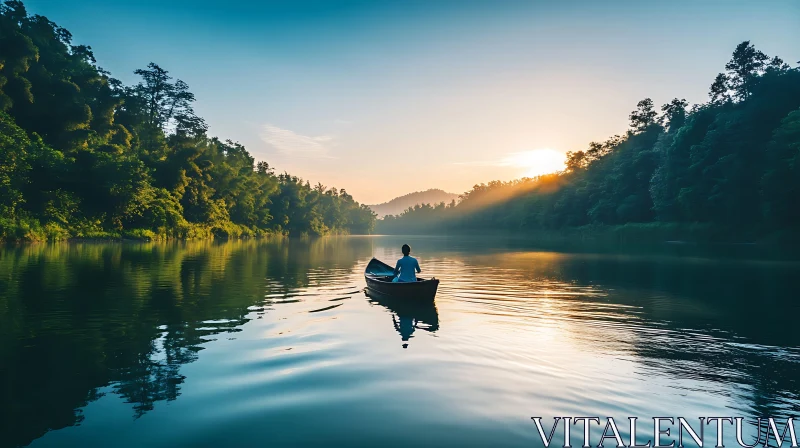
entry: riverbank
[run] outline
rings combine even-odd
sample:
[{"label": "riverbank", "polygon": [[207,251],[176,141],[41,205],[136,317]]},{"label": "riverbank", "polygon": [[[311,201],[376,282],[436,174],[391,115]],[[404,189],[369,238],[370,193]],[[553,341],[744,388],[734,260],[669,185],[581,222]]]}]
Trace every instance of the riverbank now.
[{"label": "riverbank", "polygon": [[111,230],[105,229],[97,222],[84,222],[69,226],[65,226],[51,222],[44,224],[35,219],[18,219],[14,220],[0,219],[0,241],[9,242],[49,242],[79,240],[93,240],[116,241],[126,240],[147,241],[162,241],[174,239],[245,238],[273,235],[280,235],[284,233],[251,228],[231,223],[224,226],[213,226],[191,225],[173,229],[163,228],[155,231],[150,229],[131,229]]},{"label": "riverbank", "polygon": [[[283,230],[261,229],[255,229],[233,223],[222,226],[191,225],[173,229],[160,229],[156,231],[148,229],[136,229],[108,230],[104,229],[97,223],[82,223],[74,226],[66,227],[52,222],[42,225],[38,220],[30,219],[22,219],[12,220],[0,218],[0,242],[13,243],[76,241],[167,241],[171,240],[238,239],[284,237],[290,236],[290,232]],[[351,233],[341,230],[329,230],[322,234],[312,234],[305,232],[293,236],[322,236],[347,235]]]},{"label": "riverbank", "polygon": [[[412,228],[403,234],[409,235],[420,234],[430,235],[475,236],[496,236],[514,238],[522,238],[548,244],[573,244],[580,243],[626,245],[644,244],[699,245],[723,245],[796,246],[800,245],[800,232],[761,232],[753,230],[728,229],[708,224],[650,223],[629,223],[622,225],[593,225],[556,229],[480,230],[438,227],[430,230]],[[379,221],[377,228],[377,234],[396,235],[400,234],[395,232],[383,232]]]}]

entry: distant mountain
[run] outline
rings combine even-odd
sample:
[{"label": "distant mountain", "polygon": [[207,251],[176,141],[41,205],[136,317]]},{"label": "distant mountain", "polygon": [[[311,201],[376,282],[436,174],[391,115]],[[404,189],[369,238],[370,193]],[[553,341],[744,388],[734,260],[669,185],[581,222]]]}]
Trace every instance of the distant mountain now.
[{"label": "distant mountain", "polygon": [[444,191],[440,189],[431,189],[424,191],[410,193],[393,199],[385,203],[369,206],[380,218],[386,215],[396,215],[401,213],[408,208],[420,204],[437,204],[441,202],[450,203],[453,199],[458,200],[458,194],[450,193]]}]

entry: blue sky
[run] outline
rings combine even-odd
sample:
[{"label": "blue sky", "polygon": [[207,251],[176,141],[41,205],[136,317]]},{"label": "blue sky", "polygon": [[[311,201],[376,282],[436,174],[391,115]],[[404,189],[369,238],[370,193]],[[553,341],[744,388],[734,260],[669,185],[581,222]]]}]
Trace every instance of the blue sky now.
[{"label": "blue sky", "polygon": [[286,1],[240,2],[125,0],[27,0],[29,12],[44,15],[72,32],[76,43],[92,45],[99,64],[127,84],[137,81],[132,71],[154,61],[188,84],[197,97],[196,109],[209,123],[211,135],[242,142],[256,158],[312,181],[347,189],[357,200],[368,203],[381,202],[412,191],[437,188],[460,193],[477,183],[496,179],[509,180],[546,167],[548,158],[518,157],[522,153],[547,149],[562,153],[585,148],[591,140],[601,140],[627,130],[627,116],[638,100],[650,96],[658,105],[678,96],[693,103],[706,101],[708,87],[739,42],[750,39],[760,50],[793,63],[800,59],[800,1],[474,1],[464,0],[394,1]]}]

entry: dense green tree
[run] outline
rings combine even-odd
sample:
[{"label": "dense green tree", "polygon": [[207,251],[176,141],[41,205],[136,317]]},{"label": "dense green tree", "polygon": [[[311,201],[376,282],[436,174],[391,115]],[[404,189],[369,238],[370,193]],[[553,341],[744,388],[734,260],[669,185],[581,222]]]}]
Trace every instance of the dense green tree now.
[{"label": "dense green tree", "polygon": [[789,114],[782,122],[780,127],[775,130],[767,149],[769,161],[769,167],[764,174],[762,181],[764,197],[764,213],[772,225],[779,228],[797,229],[800,224],[800,208],[798,204],[800,196],[800,108]]},{"label": "dense green tree", "polygon": [[27,175],[31,168],[26,152],[30,149],[31,143],[24,130],[15,125],[7,114],[0,112],[0,214],[9,217],[15,217],[24,201],[23,190],[28,180]]},{"label": "dense green tree", "polygon": [[179,79],[172,83],[168,72],[156,64],[151,62],[146,69],[137,69],[134,73],[141,76],[142,80],[139,84],[126,90],[125,99],[134,114],[138,114],[143,125],[167,132],[173,130],[180,133],[188,133],[194,135],[202,135],[208,129],[202,119],[196,116],[191,105],[195,100],[195,96],[190,92],[187,84]]},{"label": "dense green tree", "polygon": [[745,41],[736,46],[731,59],[725,67],[729,72],[728,80],[730,87],[735,93],[736,98],[741,101],[747,98],[752,92],[759,79],[759,75],[763,72],[769,59],[767,55],[756,49],[749,41]]},{"label": "dense green tree", "polygon": [[154,63],[135,71],[142,81],[128,88],[99,67],[90,47],[72,44],[72,34],[42,16],[28,15],[21,1],[7,0],[0,7],[0,178],[0,237],[31,239],[104,236],[162,237],[251,236],[268,233],[317,234],[360,232],[369,234],[374,224],[374,213],[354,201],[344,190],[311,188],[308,183],[287,174],[277,176],[266,161],[257,162],[241,144],[207,136],[207,125],[193,110],[194,97],[185,81],[173,80],[168,71]]},{"label": "dense green tree", "polygon": [[688,106],[688,102],[684,99],[674,98],[670,103],[664,104],[661,108],[662,116],[659,120],[660,124],[670,130],[675,130],[681,127],[685,123],[686,117],[686,109]]},{"label": "dense green tree", "polygon": [[631,128],[635,131],[643,131],[656,122],[657,113],[654,109],[654,105],[652,99],[646,98],[637,103],[637,109],[630,114]]},{"label": "dense green tree", "polygon": [[727,103],[732,100],[729,91],[729,84],[728,77],[723,73],[719,73],[716,77],[710,88],[709,95],[712,104],[719,105]]}]

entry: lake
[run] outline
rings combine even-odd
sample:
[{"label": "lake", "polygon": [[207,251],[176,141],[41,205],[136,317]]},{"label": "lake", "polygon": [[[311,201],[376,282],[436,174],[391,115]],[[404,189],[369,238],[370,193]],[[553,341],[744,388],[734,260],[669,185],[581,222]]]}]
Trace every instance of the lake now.
[{"label": "lake", "polygon": [[[217,242],[133,243],[70,243],[0,248],[0,407],[0,446],[165,447],[188,446],[543,446],[531,417],[542,416],[548,428],[554,416],[613,416],[626,434],[627,417],[682,416],[695,421],[698,416],[787,417],[800,411],[800,334],[797,330],[799,262],[756,254],[753,248],[705,248],[669,245],[645,251],[543,248],[517,241],[460,238],[376,236]],[[434,305],[378,302],[365,296],[364,266],[374,256],[393,264],[407,241],[426,275],[442,279]],[[640,440],[652,439],[652,422],[644,423]],[[580,446],[581,428],[573,427],[573,446]]]}]

